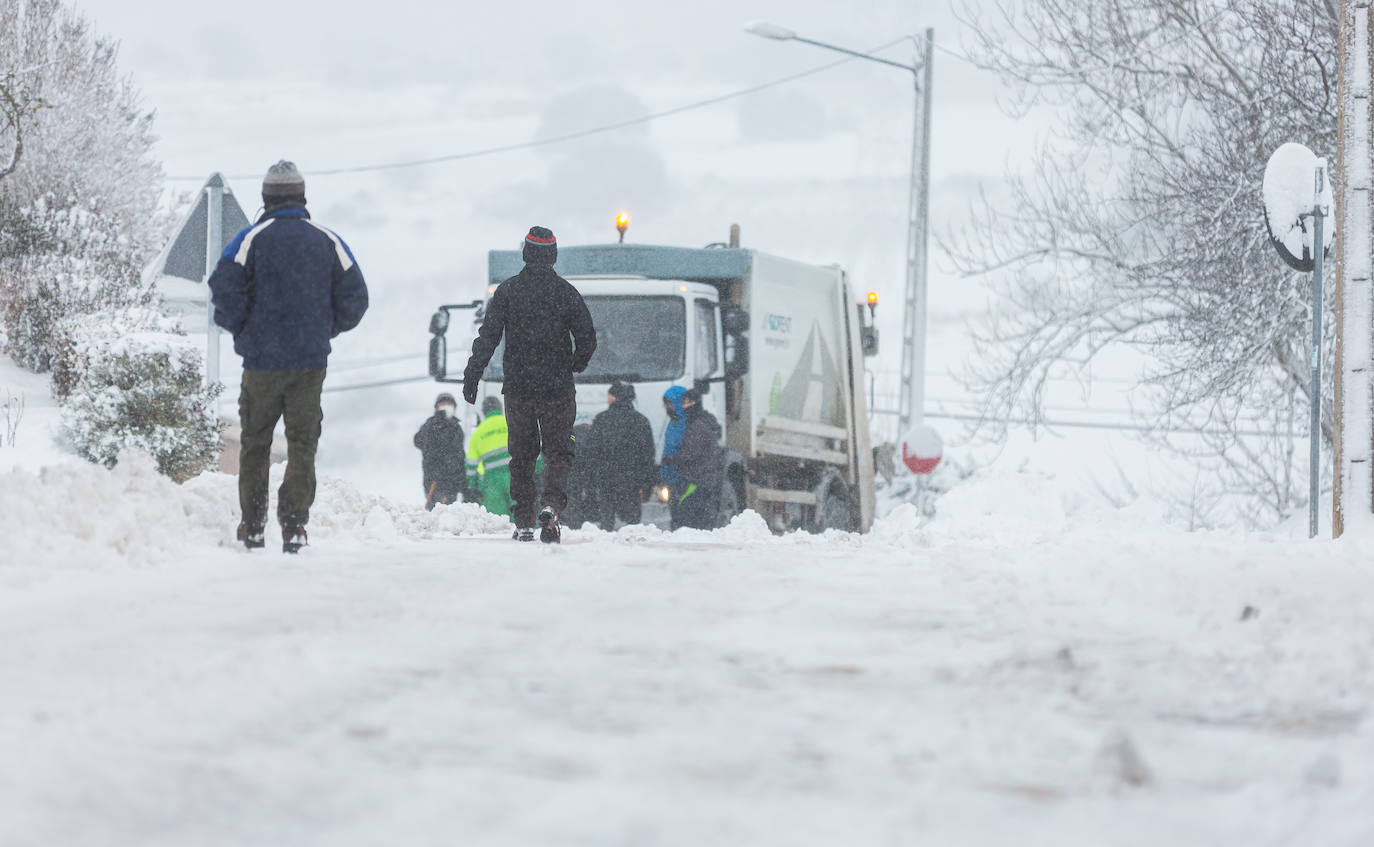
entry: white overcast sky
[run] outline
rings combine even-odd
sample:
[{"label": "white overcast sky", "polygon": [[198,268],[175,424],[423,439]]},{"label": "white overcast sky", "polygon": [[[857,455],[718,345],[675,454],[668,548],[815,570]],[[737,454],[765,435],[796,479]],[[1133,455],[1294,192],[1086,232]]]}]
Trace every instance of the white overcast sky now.
[{"label": "white overcast sky", "polygon": [[[475,85],[511,87],[550,99],[578,85],[609,84],[666,92],[647,105],[655,110],[691,101],[698,90],[742,87],[812,67],[838,56],[812,46],[766,40],[743,32],[745,22],[768,19],[815,39],[863,50],[933,26],[939,43],[957,51],[961,43],[961,28],[947,1],[899,0],[780,0],[611,3],[525,0],[519,3],[347,0],[328,2],[247,0],[226,4],[194,4],[179,0],[81,0],[76,6],[94,20],[99,31],[121,40],[121,65],[144,90],[147,103],[176,127],[175,105],[158,95],[166,87],[196,83],[241,84],[246,92],[283,83],[351,87],[363,92],[422,85],[458,90]],[[945,53],[936,55],[936,143],[957,124],[960,142],[946,145],[953,159],[935,167],[945,174],[972,169],[1000,173],[1005,135],[979,127],[998,124],[996,80]],[[792,97],[800,109],[816,103],[843,103],[844,108],[896,113],[903,127],[910,122],[910,79],[899,71],[872,63],[859,62],[757,97]],[[238,107],[239,126],[225,128],[225,133],[270,133],[270,118],[255,115],[250,105]],[[369,119],[367,99],[360,97],[357,113],[338,115],[338,125],[355,127]],[[884,56],[906,62],[913,58],[910,41],[886,50]],[[176,138],[163,144],[168,160],[180,161]],[[589,120],[628,118],[613,107]],[[898,155],[893,170],[907,167]]]},{"label": "white overcast sky", "polygon": [[[672,108],[806,70],[841,57],[811,45],[767,40],[743,31],[747,22],[766,19],[814,39],[865,50],[934,28],[937,44],[959,54],[967,38],[947,0],[693,0],[689,2],[481,2],[240,0],[222,5],[175,0],[79,0],[77,7],[121,46],[121,63],[157,114],[158,154],[176,189],[191,190],[210,172],[224,172],[251,218],[261,172],[279,157],[294,159],[305,174],[313,211],[346,234],[374,278],[407,287],[418,315],[396,316],[395,326],[421,325],[437,296],[416,281],[443,277],[446,292],[482,284],[486,250],[512,244],[531,222],[550,224],[566,244],[606,241],[615,209],[631,210],[633,241],[694,245],[722,239],[730,222],[742,223],[746,244],[819,264],[839,262],[861,286],[884,292],[879,324],[890,342],[877,368],[895,373],[900,333],[914,93],[911,74],[860,60],[779,87],[584,142],[421,168],[321,178],[319,170],[443,155],[520,142]],[[1036,134],[1000,113],[998,80],[943,51],[935,53],[931,225],[935,234],[962,220],[981,186],[996,195],[1008,166],[1024,162]],[[961,321],[985,307],[982,288],[953,275],[931,241],[931,318],[930,371],[958,371],[967,349]],[[395,332],[377,315],[376,353],[389,352]],[[903,41],[881,55],[897,61],[914,61],[913,42]]]}]

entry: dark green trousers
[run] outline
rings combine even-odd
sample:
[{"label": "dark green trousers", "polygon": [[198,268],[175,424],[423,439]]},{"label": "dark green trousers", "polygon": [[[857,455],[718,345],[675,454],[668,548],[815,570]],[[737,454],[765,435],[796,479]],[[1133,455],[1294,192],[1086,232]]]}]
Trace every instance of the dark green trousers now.
[{"label": "dark green trousers", "polygon": [[283,481],[278,492],[278,521],[284,527],[305,527],[316,492],[315,458],[322,424],[321,392],[326,370],[322,370],[244,371],[240,391],[241,450],[239,472],[239,495],[243,521],[251,527],[262,528],[267,520],[271,450],[274,430],[279,419],[284,418],[287,443],[287,464]]}]

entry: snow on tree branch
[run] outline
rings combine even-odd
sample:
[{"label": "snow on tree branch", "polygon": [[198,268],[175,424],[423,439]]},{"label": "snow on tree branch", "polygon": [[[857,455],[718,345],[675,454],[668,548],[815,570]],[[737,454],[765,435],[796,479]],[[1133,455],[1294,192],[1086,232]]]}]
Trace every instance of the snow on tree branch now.
[{"label": "snow on tree branch", "polygon": [[1336,16],[1330,0],[1028,0],[998,3],[989,15],[967,4],[961,15],[977,31],[971,53],[1012,87],[1011,113],[1050,109],[1059,118],[1054,135],[1041,143],[1032,171],[1009,177],[1006,199],[979,201],[973,225],[939,235],[960,272],[994,280],[998,307],[979,338],[980,358],[969,365],[966,382],[984,394],[992,433],[1006,429],[995,421],[1016,417],[1042,422],[1046,388],[1051,377],[1079,374],[1106,349],[1130,347],[1149,363],[1139,382],[1148,421],[1170,449],[1185,450],[1168,431],[1218,426],[1223,435],[1208,447],[1221,489],[1254,492],[1245,519],[1274,518],[1304,504],[1282,484],[1292,471],[1255,464],[1285,460],[1289,451],[1247,435],[1244,449],[1233,446],[1241,431],[1273,431],[1310,392],[1303,352],[1309,314],[1306,277],[1283,267],[1266,242],[1260,182],[1268,156],[1284,142],[1300,141],[1322,156],[1335,151],[1334,81]]}]

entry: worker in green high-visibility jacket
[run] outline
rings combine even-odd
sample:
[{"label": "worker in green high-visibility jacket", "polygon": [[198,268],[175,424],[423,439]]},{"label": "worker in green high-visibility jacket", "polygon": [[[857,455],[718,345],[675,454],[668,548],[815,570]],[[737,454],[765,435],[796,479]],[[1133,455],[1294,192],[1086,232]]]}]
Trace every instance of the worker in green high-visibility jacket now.
[{"label": "worker in green high-visibility jacket", "polygon": [[[483,420],[474,431],[467,443],[466,470],[468,489],[467,502],[478,501],[491,513],[511,517],[513,513],[513,499],[510,493],[510,478],[507,424],[501,399],[496,396],[488,396],[482,403]],[[543,472],[542,457],[536,460],[536,475]]]},{"label": "worker in green high-visibility jacket", "polygon": [[483,420],[469,437],[466,455],[466,468],[468,489],[487,510],[494,514],[511,516],[513,502],[510,493],[510,480],[507,424],[501,400],[498,396],[488,396],[482,403]]}]

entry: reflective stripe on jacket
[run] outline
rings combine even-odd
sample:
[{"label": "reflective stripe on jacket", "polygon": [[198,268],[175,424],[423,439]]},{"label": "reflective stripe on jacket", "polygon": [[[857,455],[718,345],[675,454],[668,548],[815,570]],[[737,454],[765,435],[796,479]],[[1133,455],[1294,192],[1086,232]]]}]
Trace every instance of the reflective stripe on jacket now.
[{"label": "reflective stripe on jacket", "polygon": [[466,457],[466,470],[470,486],[476,486],[480,479],[487,471],[506,467],[510,461],[507,424],[504,414],[494,411],[489,413],[474,431],[468,441]]}]

